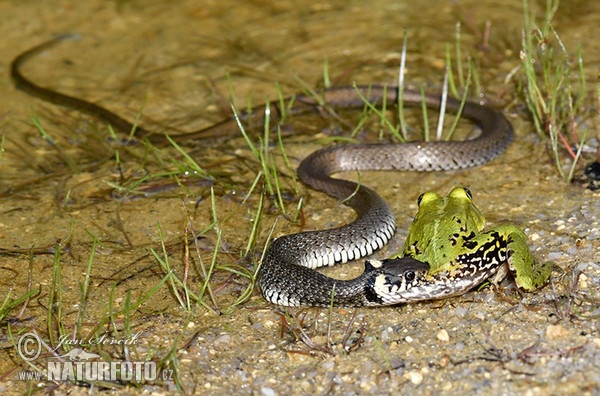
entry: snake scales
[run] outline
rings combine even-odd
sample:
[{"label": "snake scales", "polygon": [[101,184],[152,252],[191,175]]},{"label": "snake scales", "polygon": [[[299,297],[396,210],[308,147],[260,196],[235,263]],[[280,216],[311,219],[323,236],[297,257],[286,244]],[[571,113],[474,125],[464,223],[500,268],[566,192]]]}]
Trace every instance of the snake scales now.
[{"label": "snake scales", "polygon": [[[344,202],[357,212],[356,221],[339,228],[286,235],[273,241],[262,260],[258,282],[265,298],[275,304],[292,305],[327,306],[331,304],[344,306],[389,305],[408,301],[403,295],[404,290],[419,288],[418,277],[428,269],[427,265],[411,258],[366,262],[364,274],[355,279],[344,281],[327,277],[313,269],[358,259],[372,253],[386,244],[395,232],[395,219],[388,205],[377,193],[365,186],[347,180],[332,178],[332,174],[342,171],[387,170],[436,171],[473,167],[480,165],[499,155],[512,141],[513,131],[509,123],[499,111],[467,101],[460,116],[469,119],[483,130],[477,138],[465,141],[412,142],[401,144],[366,144],[333,146],[314,152],[302,161],[298,169],[298,175],[304,183]],[[153,142],[164,142],[164,136],[133,125],[110,111],[93,103],[39,86],[23,76],[19,69],[36,54],[69,37],[61,36],[39,45],[19,55],[11,64],[11,77],[18,88],[46,100],[100,117],[115,128],[128,133],[135,129],[136,136],[146,138]],[[325,89],[318,98],[333,108],[362,108],[365,102],[357,90],[373,104],[398,103],[398,89],[393,87],[371,86],[357,88],[349,87]],[[170,136],[176,141],[227,135],[238,127],[230,119],[216,125],[192,133]],[[439,109],[441,98],[407,90],[403,90],[403,104],[418,106],[424,101],[429,108]],[[293,107],[287,112],[293,114],[313,111],[320,105],[313,96],[297,95]],[[446,109],[456,113],[460,108],[460,102],[449,97]],[[271,121],[277,120],[279,103],[271,102]],[[265,105],[254,109],[246,117],[251,118],[263,113]],[[390,287],[382,294],[382,276]]]}]

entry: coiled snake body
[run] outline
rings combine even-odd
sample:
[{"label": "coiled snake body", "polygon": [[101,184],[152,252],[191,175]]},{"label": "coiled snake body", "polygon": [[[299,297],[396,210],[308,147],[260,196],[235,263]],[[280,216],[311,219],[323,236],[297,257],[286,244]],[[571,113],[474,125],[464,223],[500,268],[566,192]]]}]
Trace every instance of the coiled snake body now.
[{"label": "coiled snake body", "polygon": [[[334,229],[306,232],[283,236],[272,242],[261,263],[258,282],[265,299],[276,304],[294,306],[358,306],[394,304],[431,297],[432,287],[420,282],[420,276],[427,271],[428,265],[407,257],[398,259],[366,262],[364,273],[358,278],[346,281],[332,279],[314,270],[319,267],[332,265],[358,259],[372,253],[386,244],[395,232],[395,219],[387,203],[373,190],[350,181],[330,177],[333,173],[351,170],[398,170],[431,171],[459,169],[481,165],[500,154],[513,139],[513,130],[502,114],[488,107],[466,102],[460,115],[479,125],[482,131],[477,138],[466,141],[414,142],[388,145],[376,144],[345,145],[326,148],[313,153],[303,160],[298,169],[298,175],[304,183],[344,202],[356,211],[357,219],[350,224]],[[155,143],[165,141],[164,136],[133,125],[110,111],[93,103],[42,87],[25,78],[19,69],[32,56],[71,36],[61,36],[39,45],[19,55],[11,64],[11,76],[17,87],[43,99],[100,117],[117,129],[143,137]],[[322,91],[320,99],[329,106],[337,108],[364,107],[364,97],[371,103],[398,103],[398,89],[393,87],[370,86],[335,88]],[[171,136],[175,141],[226,135],[236,127],[234,122],[227,120],[212,127],[189,133]],[[424,100],[428,107],[439,109],[440,99],[434,96],[423,96],[417,92],[404,90],[402,103],[418,107]],[[295,98],[294,107],[286,112],[294,114],[314,110],[320,105],[313,97],[298,94]],[[449,97],[446,108],[452,112],[460,111],[460,102]],[[271,120],[274,121],[279,113],[278,102],[270,102]],[[453,294],[447,285],[439,284],[434,290],[441,295]],[[262,113],[263,105],[246,115],[250,119]]]},{"label": "coiled snake body", "polygon": [[[259,274],[259,283],[264,297],[275,304],[293,306],[324,306],[335,305],[352,306],[396,304],[418,299],[420,283],[417,275],[427,270],[425,265],[409,258],[398,259],[388,262],[367,262],[364,273],[358,278],[346,281],[335,280],[313,270],[314,268],[342,263],[369,255],[386,244],[395,232],[395,219],[387,203],[373,190],[351,181],[330,177],[333,173],[351,170],[398,170],[431,171],[448,170],[478,166],[494,158],[506,148],[513,138],[513,128],[499,111],[467,101],[460,116],[470,119],[481,127],[481,134],[473,140],[457,141],[412,142],[401,144],[367,144],[335,146],[316,151],[303,160],[298,169],[298,175],[304,183],[344,202],[357,212],[357,220],[340,228],[287,235],[274,241],[265,254]],[[360,88],[363,97],[368,97],[371,103],[398,103],[398,89],[373,86]],[[323,100],[329,104],[339,105],[338,96],[343,96],[343,106],[360,106],[364,103],[355,89],[325,91]],[[404,90],[403,103],[410,105],[420,105],[424,99],[428,107],[439,108],[440,99],[433,96],[422,97],[418,92]],[[447,108],[455,113],[460,109],[460,101],[448,98]],[[403,292],[412,288],[410,294]]]}]

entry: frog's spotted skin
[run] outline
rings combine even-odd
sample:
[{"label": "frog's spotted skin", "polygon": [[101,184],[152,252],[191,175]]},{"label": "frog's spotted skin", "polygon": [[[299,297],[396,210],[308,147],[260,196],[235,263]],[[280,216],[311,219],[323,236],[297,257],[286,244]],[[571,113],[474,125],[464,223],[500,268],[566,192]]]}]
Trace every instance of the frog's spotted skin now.
[{"label": "frog's spotted skin", "polygon": [[459,187],[454,189],[444,198],[433,192],[423,193],[419,199],[419,210],[412,224],[403,252],[400,256],[411,257],[429,265],[429,270],[420,280],[418,284],[403,295],[411,301],[419,300],[436,299],[461,294],[476,286],[484,280],[495,276],[493,282],[500,282],[509,271],[514,275],[517,286],[527,291],[533,291],[543,286],[549,278],[553,263],[536,263],[527,245],[527,239],[523,231],[512,225],[503,225],[482,233],[485,220],[482,214],[473,204],[470,190]]}]

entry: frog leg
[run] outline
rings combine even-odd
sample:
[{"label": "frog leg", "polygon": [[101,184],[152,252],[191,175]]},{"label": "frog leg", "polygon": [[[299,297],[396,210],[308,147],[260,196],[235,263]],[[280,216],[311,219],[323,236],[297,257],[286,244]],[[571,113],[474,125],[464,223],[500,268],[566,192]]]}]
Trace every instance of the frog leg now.
[{"label": "frog leg", "polygon": [[[486,233],[495,232],[502,236],[507,242],[508,269],[513,275],[516,283],[518,287],[529,292],[534,291],[545,285],[549,278],[554,265],[554,262],[538,262],[533,256],[527,244],[527,237],[523,231],[517,227],[512,225],[502,225]],[[502,269],[500,269],[497,277],[493,279],[498,282],[498,277],[502,275]]]},{"label": "frog leg", "polygon": [[506,262],[499,266],[497,272],[489,280],[493,285],[497,286],[505,279],[509,272],[509,266],[507,262]]}]

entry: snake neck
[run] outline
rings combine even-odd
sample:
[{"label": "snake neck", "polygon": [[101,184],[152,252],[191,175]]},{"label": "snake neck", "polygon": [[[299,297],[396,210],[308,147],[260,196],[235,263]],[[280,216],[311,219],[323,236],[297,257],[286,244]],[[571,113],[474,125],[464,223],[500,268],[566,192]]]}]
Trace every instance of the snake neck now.
[{"label": "snake neck", "polygon": [[[429,269],[429,265],[409,257],[382,260],[367,260],[362,274],[356,278],[345,280],[334,279],[297,264],[303,254],[298,247],[305,243],[305,238],[301,241],[296,241],[298,234],[293,234],[276,240],[265,256],[259,283],[264,298],[272,303],[285,306],[318,306],[322,307],[337,306],[357,307],[364,306],[378,306],[396,304],[404,301],[401,296],[407,295],[412,288],[419,287]],[[281,277],[280,268],[286,268],[285,276]]]},{"label": "snake neck", "polygon": [[331,278],[299,264],[306,260],[306,252],[311,250],[311,236],[317,236],[317,232],[311,233],[303,233],[284,236],[272,242],[263,260],[258,282],[264,298],[274,304],[286,306],[316,306],[327,307],[332,305],[339,306],[362,306],[369,305],[367,285],[372,284],[372,275],[366,272],[356,278],[348,280],[342,280]]}]

